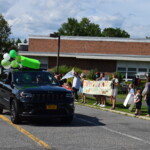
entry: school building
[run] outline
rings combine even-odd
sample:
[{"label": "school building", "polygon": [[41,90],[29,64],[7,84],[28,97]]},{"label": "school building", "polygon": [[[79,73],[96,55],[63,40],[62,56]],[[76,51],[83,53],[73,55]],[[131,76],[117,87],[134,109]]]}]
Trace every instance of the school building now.
[{"label": "school building", "polygon": [[[101,72],[120,72],[124,74],[128,78],[132,78],[136,74],[140,72],[145,72],[150,73],[150,39],[142,39],[120,38],[114,38],[92,37],[68,36],[60,36],[60,48],[59,61],[59,65],[65,65],[74,67],[75,66],[80,68],[84,70],[88,70],[97,69]],[[30,36],[28,40],[28,44],[19,44],[19,54],[22,55],[40,60],[41,62],[41,66],[46,67],[49,69],[55,66],[57,61],[58,51],[58,38],[54,38],[46,36]]]}]

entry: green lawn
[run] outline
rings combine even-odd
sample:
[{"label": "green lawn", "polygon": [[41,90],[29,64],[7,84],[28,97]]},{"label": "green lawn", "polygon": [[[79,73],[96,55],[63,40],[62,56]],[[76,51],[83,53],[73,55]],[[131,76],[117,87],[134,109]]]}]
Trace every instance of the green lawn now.
[{"label": "green lawn", "polygon": [[[119,100],[116,102],[116,108],[115,110],[124,112],[134,114],[135,112],[135,107],[134,107],[132,112],[128,110],[129,106],[129,104],[127,107],[123,106],[123,102],[119,102]],[[93,106],[93,105],[96,101],[95,97],[87,96],[86,97],[86,104]],[[147,106],[142,106],[141,113],[142,111],[141,116],[145,116],[147,113]],[[104,108],[110,109],[112,105],[111,104],[109,100],[109,98],[107,98],[106,107]],[[117,99],[125,99],[125,97],[128,95],[123,94],[119,94],[117,97]],[[81,97],[79,94],[79,101],[78,103],[82,105],[85,105],[81,103]],[[96,106],[93,108],[100,109],[100,106]]]}]

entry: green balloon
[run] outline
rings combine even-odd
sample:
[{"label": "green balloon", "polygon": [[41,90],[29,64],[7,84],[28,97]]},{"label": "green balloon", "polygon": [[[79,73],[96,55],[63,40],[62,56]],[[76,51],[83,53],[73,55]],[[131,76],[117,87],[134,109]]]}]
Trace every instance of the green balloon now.
[{"label": "green balloon", "polygon": [[39,69],[40,67],[40,61],[35,59],[30,58],[22,56],[21,57],[21,65],[24,67],[26,67],[34,69]]},{"label": "green balloon", "polygon": [[1,65],[4,66],[2,67],[10,65],[10,61],[4,59],[1,61]]},{"label": "green balloon", "polygon": [[16,62],[14,59],[11,63],[11,67],[13,68],[17,68],[18,66],[17,60]]},{"label": "green balloon", "polygon": [[21,63],[21,56],[19,55],[17,55],[15,59],[18,63]]},{"label": "green balloon", "polygon": [[12,49],[9,53],[10,57],[12,58],[16,58],[17,54],[17,52],[16,51]]}]

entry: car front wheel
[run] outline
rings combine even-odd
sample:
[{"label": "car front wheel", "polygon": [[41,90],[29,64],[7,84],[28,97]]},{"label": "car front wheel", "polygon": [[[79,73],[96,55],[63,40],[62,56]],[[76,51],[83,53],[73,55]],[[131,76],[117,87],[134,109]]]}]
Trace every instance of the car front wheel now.
[{"label": "car front wheel", "polygon": [[3,112],[3,107],[4,106],[0,105],[0,114],[4,113]]},{"label": "car front wheel", "polygon": [[19,110],[16,100],[13,100],[10,105],[10,116],[11,120],[14,124],[18,124],[22,121],[21,120],[19,116],[19,113],[18,108]]}]

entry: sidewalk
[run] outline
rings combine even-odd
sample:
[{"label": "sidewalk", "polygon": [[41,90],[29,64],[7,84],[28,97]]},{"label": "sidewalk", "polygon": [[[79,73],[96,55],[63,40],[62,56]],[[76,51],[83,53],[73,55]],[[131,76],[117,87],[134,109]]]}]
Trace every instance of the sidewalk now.
[{"label": "sidewalk", "polygon": [[116,110],[113,110],[105,108],[95,106],[87,104],[82,104],[78,102],[76,102],[76,104],[84,106],[89,107],[96,109],[99,109],[105,111],[109,111],[115,113],[124,115],[136,118],[138,118],[146,120],[150,120],[150,117],[142,116],[136,116],[133,114],[129,113]]},{"label": "sidewalk", "polygon": [[[118,110],[112,110],[108,108],[99,107],[89,104],[85,103],[87,104],[83,104],[79,102],[75,102],[79,105],[80,105],[93,108],[95,109],[99,109],[105,111],[109,111],[115,113],[124,115],[128,116],[142,119],[146,120],[150,120],[150,117],[144,116],[135,116],[135,115],[131,113],[125,112]],[[121,102],[123,105],[124,99],[120,99],[122,98],[118,99],[117,97],[117,102]],[[143,101],[142,104],[143,106],[147,106],[147,105],[145,101]],[[87,96],[92,97],[94,96],[89,96],[89,95]]]}]

